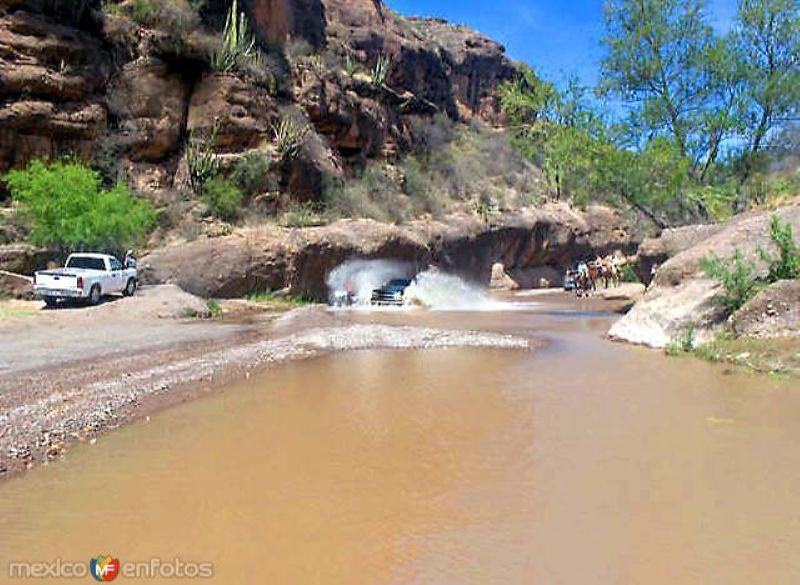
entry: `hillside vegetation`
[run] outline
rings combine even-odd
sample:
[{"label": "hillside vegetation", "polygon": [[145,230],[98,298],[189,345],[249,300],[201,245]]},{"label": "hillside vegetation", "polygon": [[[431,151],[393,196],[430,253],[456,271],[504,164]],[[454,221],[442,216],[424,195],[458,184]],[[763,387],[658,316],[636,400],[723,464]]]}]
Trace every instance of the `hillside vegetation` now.
[{"label": "hillside vegetation", "polygon": [[[800,105],[800,4],[795,0],[740,0],[734,28],[725,36],[713,32],[706,3],[700,0],[614,0],[605,4],[606,32],[600,82],[596,88],[584,88],[573,78],[560,87],[539,77],[532,69],[522,64],[516,79],[500,87],[500,99],[520,150],[544,169],[549,182],[559,197],[579,202],[598,201],[634,206],[660,225],[721,219],[756,205],[779,204],[800,192],[800,127],[797,122]],[[619,108],[597,106],[611,100],[620,104]]]}]

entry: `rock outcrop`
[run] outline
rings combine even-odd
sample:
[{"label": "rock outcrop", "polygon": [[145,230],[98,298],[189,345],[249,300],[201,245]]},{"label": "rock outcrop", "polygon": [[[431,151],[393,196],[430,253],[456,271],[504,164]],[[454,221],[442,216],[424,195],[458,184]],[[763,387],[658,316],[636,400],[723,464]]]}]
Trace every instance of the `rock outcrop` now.
[{"label": "rock outcrop", "polygon": [[792,225],[795,234],[800,234],[800,201],[772,212],[764,212],[739,216],[721,226],[718,232],[674,256],[661,266],[651,287],[644,296],[625,317],[616,323],[609,332],[612,338],[663,349],[676,336],[685,332],[691,327],[695,327],[697,343],[701,343],[708,340],[722,327],[728,316],[714,299],[718,291],[718,283],[706,277],[699,265],[701,259],[713,256],[729,259],[738,249],[746,259],[756,262],[763,273],[765,267],[758,254],[759,247],[769,250],[773,247],[770,240],[770,223],[772,215],[776,214]]},{"label": "rock outcrop", "polygon": [[[72,154],[100,168],[109,182],[123,177],[137,190],[161,204],[164,190],[184,186],[180,164],[189,134],[208,138],[216,128],[215,146],[222,153],[242,153],[272,140],[272,126],[282,109],[298,104],[311,120],[317,142],[316,157],[301,153],[299,169],[321,175],[320,159],[336,171],[349,165],[362,166],[368,159],[391,158],[413,146],[407,117],[445,113],[455,120],[461,115],[497,120],[495,95],[498,85],[513,75],[513,67],[501,46],[471,30],[437,21],[404,19],[378,0],[244,0],[240,2],[264,47],[270,47],[266,61],[247,71],[214,73],[208,56],[218,39],[228,2],[209,0],[198,16],[187,2],[149,2],[140,7],[129,0],[71,3],[5,1],[0,12],[0,172],[23,165],[36,157]],[[321,178],[298,182],[296,168],[288,171],[283,186],[289,196],[305,200],[319,196]],[[368,75],[380,57],[388,58],[389,69],[385,87],[375,87]],[[324,58],[324,72],[309,65],[307,57],[293,55],[294,46],[302,42]],[[359,75],[344,75],[342,62],[347,56],[359,68]],[[73,3],[89,9],[70,11]]]},{"label": "rock outcrop", "polygon": [[[387,225],[368,220],[345,220],[321,228],[289,229],[272,226],[238,231],[229,237],[199,240],[158,250],[141,260],[145,281],[151,283],[175,283],[191,293],[209,297],[237,297],[256,291],[289,288],[293,294],[324,300],[328,293],[325,281],[329,272],[346,260],[378,258],[411,262],[421,270],[431,264],[488,287],[495,263],[502,263],[511,277],[539,271],[549,285],[558,284],[565,268],[580,258],[620,250],[630,254],[642,239],[635,229],[622,227],[624,223],[616,213],[606,208],[597,207],[585,212],[574,211],[565,205],[549,205],[501,217],[488,224],[472,216],[452,216],[441,222],[419,221],[400,226]],[[537,288],[541,281],[523,283]]]},{"label": "rock outcrop", "polygon": [[658,237],[645,239],[640,246],[633,261],[637,274],[642,282],[649,284],[653,277],[652,272],[653,268],[659,266],[679,253],[696,245],[719,232],[724,227],[719,224],[704,224],[664,229]]},{"label": "rock outcrop", "polygon": [[755,337],[771,337],[787,335],[800,335],[800,280],[782,280],[769,286],[760,292],[731,317],[732,330],[739,335],[747,335]]}]

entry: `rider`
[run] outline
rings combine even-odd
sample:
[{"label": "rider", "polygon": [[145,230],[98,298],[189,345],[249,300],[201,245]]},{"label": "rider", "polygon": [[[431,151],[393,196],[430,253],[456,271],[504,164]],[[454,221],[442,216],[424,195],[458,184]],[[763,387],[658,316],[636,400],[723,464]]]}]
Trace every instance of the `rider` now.
[{"label": "rider", "polygon": [[587,263],[583,260],[581,260],[578,265],[577,269],[579,276],[588,276],[588,267]]},{"label": "rider", "polygon": [[137,268],[137,262],[133,250],[127,250],[125,255],[123,264],[125,268]]}]

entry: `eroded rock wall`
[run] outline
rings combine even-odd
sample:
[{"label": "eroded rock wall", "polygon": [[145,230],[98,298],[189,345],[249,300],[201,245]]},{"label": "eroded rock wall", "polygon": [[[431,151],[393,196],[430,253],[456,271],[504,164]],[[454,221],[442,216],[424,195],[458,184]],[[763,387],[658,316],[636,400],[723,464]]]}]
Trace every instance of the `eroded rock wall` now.
[{"label": "eroded rock wall", "polygon": [[328,273],[346,260],[376,258],[411,262],[420,270],[432,265],[486,286],[490,284],[493,266],[501,262],[509,273],[522,275],[533,269],[559,275],[578,259],[619,250],[630,253],[641,242],[641,236],[610,209],[598,207],[586,212],[575,211],[564,205],[551,205],[541,209],[530,209],[499,218],[491,225],[471,216],[454,216],[440,222],[414,222],[400,227],[367,220],[345,220],[325,227],[295,230],[273,226],[240,231],[228,237],[200,240],[184,245],[160,249],[141,261],[146,281],[153,283],[174,283],[195,294],[212,297],[234,297],[261,290],[276,290],[289,287],[293,294],[324,300],[328,293],[325,283]]}]

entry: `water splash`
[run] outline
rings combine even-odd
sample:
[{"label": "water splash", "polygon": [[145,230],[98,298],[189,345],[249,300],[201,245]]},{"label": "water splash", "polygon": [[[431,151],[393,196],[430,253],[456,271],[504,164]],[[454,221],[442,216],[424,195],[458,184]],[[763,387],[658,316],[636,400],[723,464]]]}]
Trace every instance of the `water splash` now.
[{"label": "water splash", "polygon": [[469,283],[454,275],[445,273],[435,269],[430,269],[418,275],[414,282],[406,291],[405,296],[406,304],[420,305],[432,310],[441,311],[484,311],[501,310],[507,308],[507,303],[502,302],[491,299],[486,291],[475,285]]},{"label": "water splash", "polygon": [[383,260],[350,260],[340,265],[331,272],[325,280],[331,294],[346,292],[353,295],[353,304],[357,306],[370,306],[372,291],[380,287],[393,278],[413,277],[416,272],[413,264],[406,262]]},{"label": "water splash", "polygon": [[[335,268],[326,279],[331,295],[332,304],[339,306],[348,305],[358,308],[371,308],[371,298],[373,290],[382,286],[394,278],[414,278],[414,281],[405,292],[405,307],[417,306],[437,311],[485,311],[510,309],[509,304],[491,299],[486,291],[454,275],[443,272],[433,267],[417,275],[413,263],[385,260],[350,260]],[[350,302],[337,302],[346,297],[351,296]]]}]

